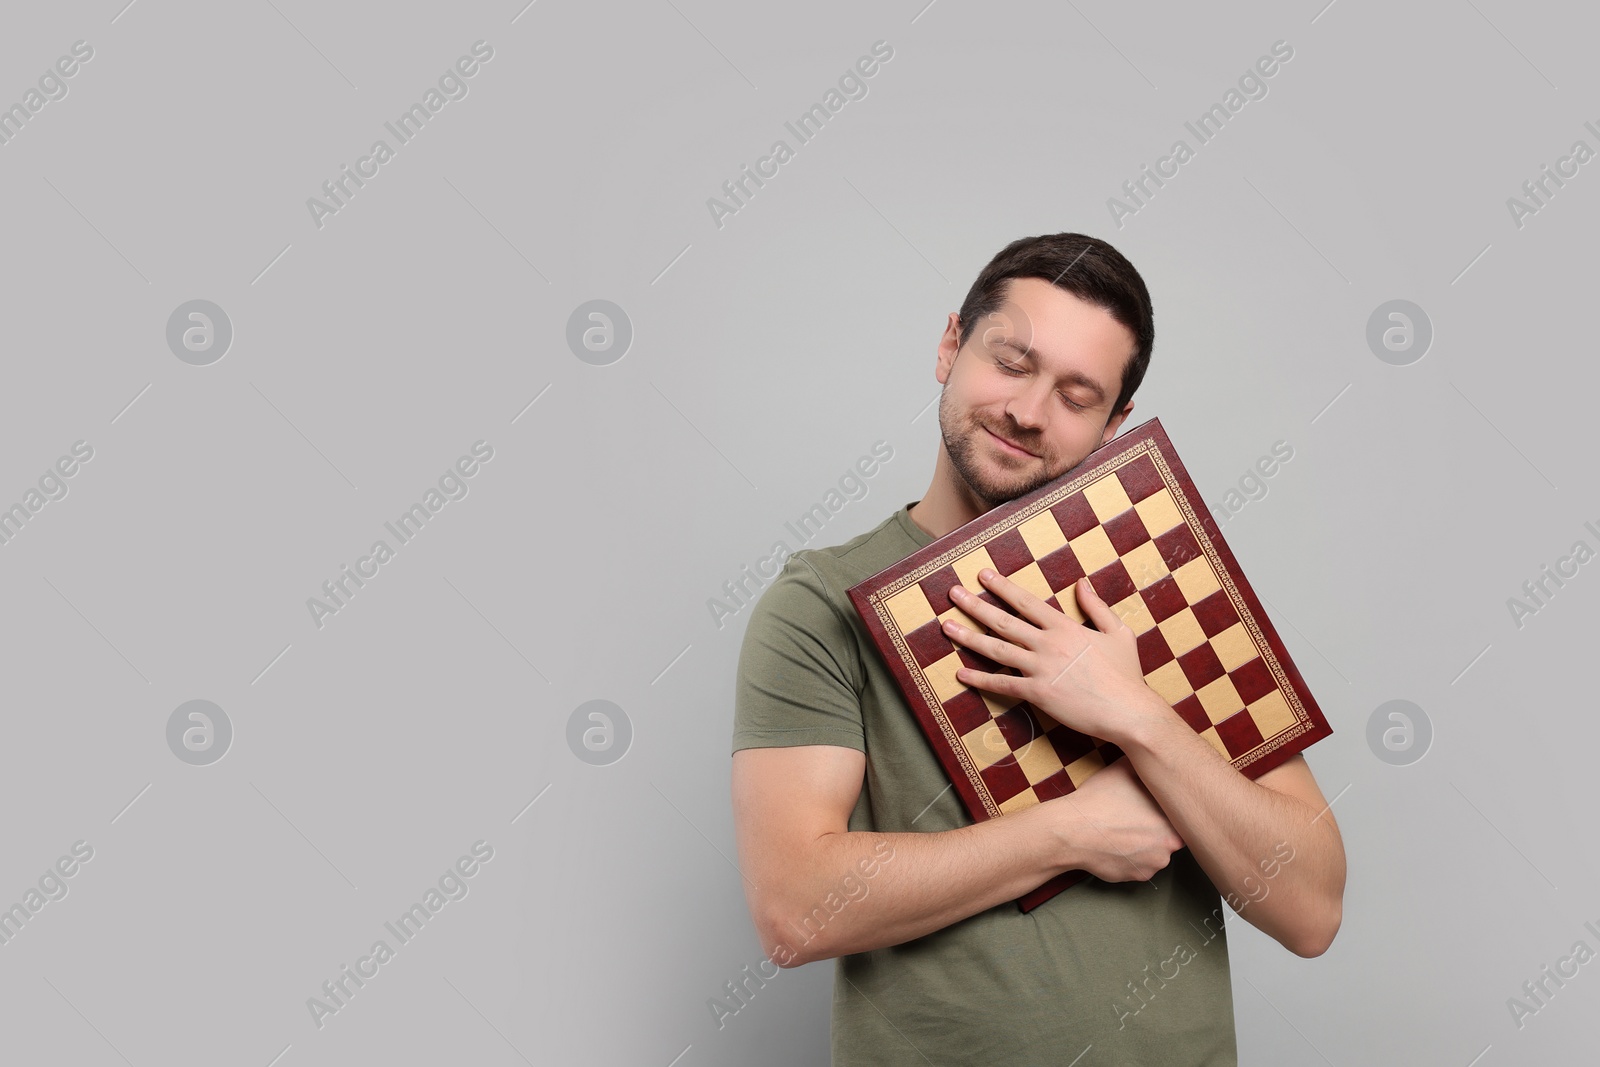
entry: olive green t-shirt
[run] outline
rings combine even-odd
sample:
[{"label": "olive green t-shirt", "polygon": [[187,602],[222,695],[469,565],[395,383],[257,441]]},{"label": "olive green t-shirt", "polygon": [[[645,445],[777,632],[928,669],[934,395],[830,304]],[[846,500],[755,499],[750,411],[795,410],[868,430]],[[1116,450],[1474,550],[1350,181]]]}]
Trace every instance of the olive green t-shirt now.
[{"label": "olive green t-shirt", "polygon": [[[1215,888],[1187,848],[1149,882],[1108,883],[1089,877],[1025,914],[1011,901],[909,942],[836,959],[831,1038],[834,1067],[1067,1066],[1092,1045],[1083,1067],[1236,1067],[1237,1057],[1224,907]],[[973,823],[845,593],[848,588],[934,540],[910,519],[908,503],[873,529],[841,545],[794,552],[752,610],[738,663],[733,749],[826,744],[854,748],[867,756],[863,786],[847,827],[852,831],[936,832]],[[841,889],[800,933],[814,938],[830,916],[871,894],[871,867],[841,875]]]}]

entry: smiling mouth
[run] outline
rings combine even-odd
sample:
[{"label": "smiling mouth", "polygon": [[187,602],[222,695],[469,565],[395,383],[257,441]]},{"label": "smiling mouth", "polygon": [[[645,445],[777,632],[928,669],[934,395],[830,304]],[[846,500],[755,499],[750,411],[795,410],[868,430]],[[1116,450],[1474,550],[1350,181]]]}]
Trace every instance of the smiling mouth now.
[{"label": "smiling mouth", "polygon": [[992,438],[998,442],[1007,452],[1021,456],[1026,456],[1030,458],[1039,458],[1033,453],[1028,451],[997,435],[990,431],[985,427],[985,431]]}]

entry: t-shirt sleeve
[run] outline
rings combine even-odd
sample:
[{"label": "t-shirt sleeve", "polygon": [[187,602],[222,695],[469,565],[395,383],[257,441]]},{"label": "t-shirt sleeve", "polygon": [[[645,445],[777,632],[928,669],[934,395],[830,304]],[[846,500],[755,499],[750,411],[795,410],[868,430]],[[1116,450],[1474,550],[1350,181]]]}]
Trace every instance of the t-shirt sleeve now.
[{"label": "t-shirt sleeve", "polygon": [[816,569],[800,556],[792,556],[752,610],[741,648],[736,679],[733,749],[826,744],[865,750],[860,702],[861,668],[855,636]]}]

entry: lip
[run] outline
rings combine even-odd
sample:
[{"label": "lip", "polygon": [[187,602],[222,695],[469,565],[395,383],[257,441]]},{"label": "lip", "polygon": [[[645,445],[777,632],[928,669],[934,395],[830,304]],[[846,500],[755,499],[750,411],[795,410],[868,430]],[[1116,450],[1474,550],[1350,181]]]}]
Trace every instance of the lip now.
[{"label": "lip", "polygon": [[1015,445],[1007,440],[996,435],[985,427],[985,431],[993,439],[1000,443],[1003,448],[1010,453],[1031,458],[1038,458],[1035,454],[1027,451]]}]

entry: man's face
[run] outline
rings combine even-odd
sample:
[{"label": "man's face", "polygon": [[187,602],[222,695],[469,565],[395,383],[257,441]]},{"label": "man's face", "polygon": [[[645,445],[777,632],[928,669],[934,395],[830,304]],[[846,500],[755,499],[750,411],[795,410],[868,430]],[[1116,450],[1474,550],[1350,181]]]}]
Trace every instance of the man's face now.
[{"label": "man's face", "polygon": [[1038,488],[1080,463],[1088,454],[1113,437],[1133,406],[1131,401],[1116,413],[1110,409],[1120,392],[1123,371],[1136,346],[1133,334],[1110,315],[1041,278],[1010,279],[1002,309],[975,325],[965,345],[958,348],[961,323],[953,313],[940,344],[936,376],[944,386],[939,403],[939,419],[946,452],[969,493],[990,508]]}]

